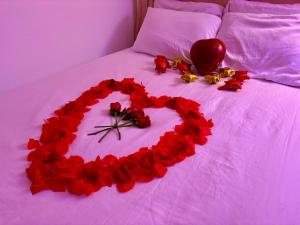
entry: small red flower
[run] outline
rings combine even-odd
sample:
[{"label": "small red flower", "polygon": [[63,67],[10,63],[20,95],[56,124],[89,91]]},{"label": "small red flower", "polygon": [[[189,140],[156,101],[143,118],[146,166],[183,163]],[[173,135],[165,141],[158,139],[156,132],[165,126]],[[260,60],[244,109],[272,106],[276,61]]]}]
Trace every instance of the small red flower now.
[{"label": "small red flower", "polygon": [[150,116],[139,116],[141,117],[137,117],[135,121],[136,126],[140,128],[146,128],[150,126],[151,126],[151,121],[149,117]]},{"label": "small red flower", "polygon": [[168,60],[165,56],[159,55],[157,55],[154,61],[156,63],[160,61],[163,61],[167,63],[167,67],[170,67]]},{"label": "small red flower", "polygon": [[144,111],[142,109],[133,107],[129,107],[129,108],[124,109],[122,113],[123,113],[125,117],[122,119],[127,120],[134,119],[139,117],[143,117],[144,115]]},{"label": "small red flower", "polygon": [[156,66],[155,70],[156,68],[156,72],[157,71],[160,73],[165,73],[168,67],[169,69],[170,65],[166,57],[164,56],[159,55],[155,58],[154,62]]},{"label": "small red flower", "polygon": [[165,73],[168,67],[166,62],[162,61],[160,61],[156,63],[156,67],[155,68],[157,72],[161,73]]},{"label": "small red flower", "polygon": [[189,64],[182,60],[178,65],[177,67],[178,69],[181,73],[182,74],[183,74],[190,71],[191,70],[190,67],[191,69],[191,64]]},{"label": "small red flower", "polygon": [[114,102],[116,103],[111,103],[110,106],[110,114],[114,116],[120,114],[121,110],[121,104],[118,102]]}]

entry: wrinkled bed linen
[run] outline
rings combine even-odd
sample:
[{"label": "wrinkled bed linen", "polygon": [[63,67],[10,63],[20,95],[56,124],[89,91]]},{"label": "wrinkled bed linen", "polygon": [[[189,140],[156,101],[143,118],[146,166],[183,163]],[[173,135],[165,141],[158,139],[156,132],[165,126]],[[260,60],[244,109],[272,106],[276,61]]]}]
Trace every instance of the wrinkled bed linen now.
[{"label": "wrinkled bed linen", "polygon": [[[216,86],[207,84],[203,81],[187,84],[182,82],[178,73],[172,70],[159,76],[153,69],[153,57],[127,50],[104,57],[63,73],[48,78],[0,96],[0,137],[0,178],[0,224],[13,225],[52,225],[56,224],[73,225],[101,224],[110,225],[171,225],[178,224],[201,225],[239,225],[295,225],[300,224],[300,140],[299,136],[300,124],[300,89],[269,82],[253,79],[246,81],[242,91],[234,92],[219,91]],[[180,96],[198,101],[206,118],[212,118],[215,124],[207,144],[203,146],[197,146],[195,155],[172,167],[162,179],[156,179],[149,183],[139,183],[128,193],[118,193],[115,187],[102,189],[88,197],[79,197],[68,194],[45,191],[32,196],[29,189],[30,183],[25,174],[25,170],[28,166],[26,144],[29,137],[38,137],[40,133],[40,125],[56,109],[67,102],[76,98],[84,91],[104,79],[112,78],[119,80],[125,77],[134,77],[137,82],[142,82],[150,94],[157,96],[163,95]],[[167,109],[145,109],[146,113],[151,116],[152,126],[146,129],[123,128],[121,141],[117,141],[116,135],[112,133],[99,144],[96,136],[87,136],[94,126],[110,123],[111,118],[106,114],[110,102],[119,101],[124,105],[129,105],[128,96],[114,93],[97,105],[87,114],[79,128],[77,138],[71,146],[68,155],[80,155],[87,160],[93,160],[98,155],[114,154],[118,156],[126,155],[136,151],[141,147],[154,145],[162,133],[172,129],[180,120],[176,113]]]}]

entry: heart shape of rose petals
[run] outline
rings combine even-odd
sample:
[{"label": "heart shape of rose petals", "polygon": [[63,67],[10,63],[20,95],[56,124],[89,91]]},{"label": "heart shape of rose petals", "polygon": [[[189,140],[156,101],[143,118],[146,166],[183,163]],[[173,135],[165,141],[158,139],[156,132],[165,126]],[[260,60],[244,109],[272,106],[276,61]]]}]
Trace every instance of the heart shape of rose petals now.
[{"label": "heart shape of rose petals", "polygon": [[[156,178],[164,176],[168,167],[182,161],[195,153],[195,144],[204,145],[207,141],[206,136],[211,135],[211,128],[213,124],[211,120],[206,120],[203,115],[199,110],[199,104],[194,101],[180,97],[176,97],[160,96],[162,97],[149,96],[142,85],[134,82],[133,78],[126,78],[121,81],[109,80],[105,80],[81,94],[77,99],[66,104],[59,109],[55,111],[53,116],[47,119],[42,126],[42,130],[39,140],[30,138],[27,146],[30,151],[27,159],[31,162],[30,166],[26,169],[27,175],[31,182],[31,190],[32,194],[48,189],[57,192],[67,191],[72,194],[79,195],[83,194],[88,195],[101,189],[102,187],[115,185],[120,192],[125,192],[133,188],[136,182],[148,182]],[[114,91],[118,91],[122,93],[130,96],[131,106],[142,109],[151,107],[154,108],[161,108],[166,107],[176,111],[182,119],[182,123],[175,126],[175,130],[167,132],[161,136],[158,142],[151,147],[143,147],[134,153],[127,156],[119,157],[112,155],[107,155],[102,158],[98,157],[93,161],[85,162],[81,156],[74,156],[66,157],[69,145],[73,142],[76,137],[75,133],[86,112],[101,99],[105,98]]]}]

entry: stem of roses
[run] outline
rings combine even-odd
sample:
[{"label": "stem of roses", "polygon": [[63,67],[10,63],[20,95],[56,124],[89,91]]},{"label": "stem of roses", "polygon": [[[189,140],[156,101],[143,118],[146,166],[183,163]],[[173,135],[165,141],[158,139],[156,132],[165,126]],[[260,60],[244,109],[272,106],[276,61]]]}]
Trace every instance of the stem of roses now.
[{"label": "stem of roses", "polygon": [[104,131],[112,129],[111,126],[109,128],[103,129],[99,131],[92,133],[87,134],[89,135],[95,135]]},{"label": "stem of roses", "polygon": [[96,126],[93,128],[100,128],[109,127],[113,127],[111,125],[109,126]]},{"label": "stem of roses", "polygon": [[132,122],[130,120],[129,122],[125,122],[125,123],[119,125],[119,127],[126,125],[127,125],[131,124],[132,126]]},{"label": "stem of roses", "polygon": [[[112,125],[107,126],[109,125],[105,126],[96,126],[93,128],[106,128],[115,127],[116,129],[117,126],[116,125],[110,126]],[[132,122],[128,121],[130,122],[126,122],[122,124],[118,125],[119,126],[118,127],[122,127],[123,125],[132,124]],[[118,122],[120,122],[119,120]]]},{"label": "stem of roses", "polygon": [[99,139],[98,143],[100,143],[109,133],[113,128],[109,128],[105,134]]},{"label": "stem of roses", "polygon": [[118,122],[122,121],[125,116],[121,116],[119,117],[118,118],[117,123],[120,123]]},{"label": "stem of roses", "polygon": [[128,125],[119,125],[119,127],[122,127],[120,128],[125,127],[130,127],[134,125],[130,124]]},{"label": "stem of roses", "polygon": [[117,130],[118,136],[119,141],[121,138],[121,134],[119,130],[118,121],[119,123],[117,115],[116,114],[115,112],[115,125]]}]

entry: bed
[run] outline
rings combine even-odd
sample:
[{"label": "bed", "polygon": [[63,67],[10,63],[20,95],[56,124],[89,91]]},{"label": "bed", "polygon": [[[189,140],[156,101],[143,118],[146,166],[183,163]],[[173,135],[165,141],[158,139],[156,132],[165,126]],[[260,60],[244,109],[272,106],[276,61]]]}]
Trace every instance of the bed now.
[{"label": "bed", "polygon": [[[200,225],[240,224],[247,225],[293,225],[300,224],[300,162],[300,141],[299,137],[300,123],[300,92],[297,79],[288,79],[288,84],[283,84],[283,79],[273,81],[265,76],[246,81],[241,91],[235,92],[218,90],[215,85],[208,85],[201,77],[199,81],[187,84],[180,79],[177,71],[171,70],[163,74],[157,74],[153,65],[154,56],[137,52],[134,47],[95,60],[63,73],[41,80],[0,96],[1,108],[0,122],[1,126],[0,189],[0,224],[22,224],[33,225],[60,224],[85,225],[90,224],[125,225],[173,225],[177,224]],[[30,163],[26,160],[28,153],[26,147],[29,137],[39,137],[43,121],[54,111],[69,101],[76,99],[80,94],[104,80],[113,79],[120,81],[125,78],[134,78],[136,83],[142,83],[151,96],[178,96],[198,102],[205,118],[213,120],[212,134],[205,145],[196,145],[196,154],[169,168],[165,176],[145,183],[137,183],[133,189],[125,193],[118,192],[115,186],[106,187],[88,196],[78,196],[65,192],[55,192],[47,190],[32,195],[29,188],[30,182],[25,172]],[[87,161],[110,154],[114,154],[119,157],[130,154],[142,147],[152,146],[163,133],[174,128],[181,120],[174,111],[164,108],[158,109],[148,108],[144,110],[151,118],[152,126],[146,129],[122,128],[122,139],[118,140],[113,132],[99,143],[97,137],[86,135],[92,131],[94,126],[110,123],[111,119],[107,114],[107,108],[111,102],[120,101],[125,107],[130,105],[129,97],[116,92],[96,104],[83,120],[78,129],[77,136],[66,156],[80,155]],[[235,54],[224,62],[229,64],[235,58]]]}]

